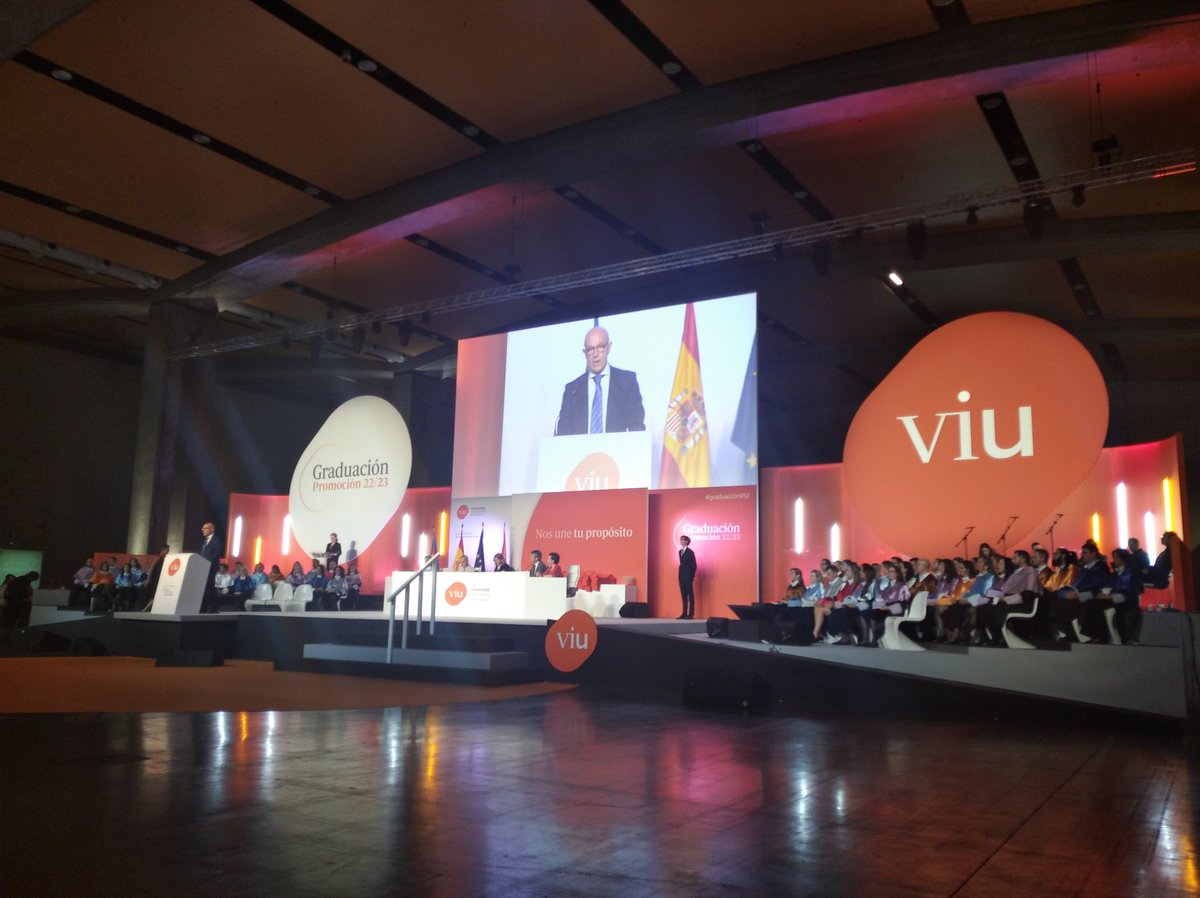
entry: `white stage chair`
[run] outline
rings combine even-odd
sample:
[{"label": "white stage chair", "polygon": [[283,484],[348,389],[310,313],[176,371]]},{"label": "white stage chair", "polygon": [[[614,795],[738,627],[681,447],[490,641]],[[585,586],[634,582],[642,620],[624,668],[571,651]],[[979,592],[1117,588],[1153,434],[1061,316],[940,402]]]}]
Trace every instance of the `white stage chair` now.
[{"label": "white stage chair", "polygon": [[921,591],[912,598],[907,613],[900,616],[892,616],[884,620],[884,634],[879,641],[880,646],[886,649],[906,651],[925,651],[924,647],[915,642],[900,631],[899,627],[901,623],[908,621],[917,622],[923,621],[926,615],[928,595],[927,591]]},{"label": "white stage chair", "polygon": [[1010,612],[1006,617],[1002,632],[1005,643],[1009,649],[1034,649],[1034,646],[1014,633],[1009,629],[1010,622],[1014,620],[1031,619],[1035,616],[1038,608],[1039,598],[1035,596],[1031,608],[1028,612]]},{"label": "white stage chair", "polygon": [[271,587],[269,583],[265,583],[256,585],[252,598],[245,600],[244,607],[247,612],[251,611],[252,606],[270,604],[273,602]]},{"label": "white stage chair", "polygon": [[302,584],[295,588],[292,598],[285,603],[282,607],[282,611],[293,612],[298,611],[302,612],[306,610],[306,605],[313,600],[313,587],[309,584]]}]

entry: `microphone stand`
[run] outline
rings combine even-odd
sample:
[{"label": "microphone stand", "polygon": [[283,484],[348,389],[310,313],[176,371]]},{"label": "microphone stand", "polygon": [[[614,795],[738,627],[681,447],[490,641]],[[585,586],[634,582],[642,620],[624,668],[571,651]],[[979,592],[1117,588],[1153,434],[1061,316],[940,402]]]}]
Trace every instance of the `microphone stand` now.
[{"label": "microphone stand", "polygon": [[963,537],[955,544],[956,548],[960,543],[964,548],[964,557],[970,557],[968,540],[970,533],[975,529],[975,526],[967,526]]},{"label": "microphone stand", "polygon": [[1064,513],[1057,513],[1054,520],[1049,527],[1046,533],[1049,537],[1050,543],[1050,548],[1051,556],[1053,556],[1055,550],[1054,535],[1054,531],[1057,525],[1064,516]]},{"label": "microphone stand", "polygon": [[1007,524],[1001,535],[997,540],[1002,546],[1002,554],[1007,558],[1007,534],[1011,529],[1016,520],[1018,520],[1019,516],[1010,516]]}]

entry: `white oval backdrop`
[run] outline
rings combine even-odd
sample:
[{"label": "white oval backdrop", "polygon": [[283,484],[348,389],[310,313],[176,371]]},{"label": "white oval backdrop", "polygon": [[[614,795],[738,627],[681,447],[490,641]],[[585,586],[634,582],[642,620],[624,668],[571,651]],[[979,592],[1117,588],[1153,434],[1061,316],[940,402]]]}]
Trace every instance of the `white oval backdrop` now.
[{"label": "white oval backdrop", "polygon": [[322,553],[332,531],[338,533],[344,556],[352,541],[358,553],[365,552],[397,510],[408,486],[412,463],[412,444],[407,425],[398,411],[387,400],[365,395],[350,400],[338,407],[327,419],[300,456],[289,490],[289,508],[295,540],[308,553]]}]

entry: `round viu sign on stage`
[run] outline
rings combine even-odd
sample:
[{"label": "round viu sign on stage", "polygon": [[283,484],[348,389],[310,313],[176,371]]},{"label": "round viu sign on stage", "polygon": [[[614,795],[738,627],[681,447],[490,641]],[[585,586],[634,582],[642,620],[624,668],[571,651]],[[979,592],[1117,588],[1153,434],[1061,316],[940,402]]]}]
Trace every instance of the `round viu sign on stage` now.
[{"label": "round viu sign on stage", "polygon": [[167,572],[169,576],[174,576],[179,571],[181,564],[181,560],[177,558],[170,563]]},{"label": "round viu sign on stage", "polygon": [[587,612],[574,608],[562,615],[549,629],[546,637],[545,648],[547,659],[554,668],[562,672],[571,672],[577,670],[595,651],[598,631],[595,621]]},{"label": "round viu sign on stage", "polygon": [[466,599],[467,595],[467,587],[460,581],[456,581],[448,585],[444,593],[444,597],[447,604],[453,606],[458,605]]}]

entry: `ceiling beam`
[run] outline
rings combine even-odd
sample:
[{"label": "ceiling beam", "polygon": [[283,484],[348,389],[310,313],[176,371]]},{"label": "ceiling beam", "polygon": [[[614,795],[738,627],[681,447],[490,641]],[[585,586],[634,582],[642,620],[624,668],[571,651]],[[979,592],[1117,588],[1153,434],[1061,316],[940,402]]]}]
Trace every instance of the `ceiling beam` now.
[{"label": "ceiling beam", "polygon": [[[644,308],[705,296],[717,296],[763,289],[764,282],[785,279],[795,285],[881,277],[894,268],[906,274],[989,264],[1007,264],[1058,259],[1070,256],[1090,257],[1165,252],[1200,252],[1200,212],[1176,212],[1047,221],[1040,239],[1032,242],[1024,226],[963,228],[955,231],[930,233],[922,259],[913,260],[902,234],[887,242],[835,246],[826,275],[817,275],[807,253],[789,255],[778,261],[764,258],[718,266],[704,266],[626,283],[614,282],[601,299],[585,300],[571,305],[569,311],[557,311],[521,321],[521,327]],[[0,309],[0,327],[48,323],[59,319],[146,315],[150,303],[148,292],[131,288],[97,288],[7,295]],[[438,360],[454,353],[456,344],[448,343]],[[405,364],[400,370],[410,370],[432,360],[425,355],[419,365]]]},{"label": "ceiling beam", "polygon": [[[528,182],[543,188],[593,179],[664,162],[735,141],[753,131],[819,102],[944,79],[938,90],[977,93],[981,86],[969,74],[1117,47],[1136,37],[1144,39],[1149,26],[1188,18],[1195,13],[1194,0],[1111,0],[1105,3],[1054,11],[926,35],[693,90],[497,148],[327,210],[233,251],[159,288],[159,296],[212,296],[222,309],[329,263],[328,247],[354,237],[352,244],[339,246],[339,257],[366,251],[497,202],[510,194],[512,182]],[[998,74],[986,71],[983,80],[996,80]]]}]

